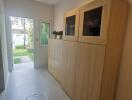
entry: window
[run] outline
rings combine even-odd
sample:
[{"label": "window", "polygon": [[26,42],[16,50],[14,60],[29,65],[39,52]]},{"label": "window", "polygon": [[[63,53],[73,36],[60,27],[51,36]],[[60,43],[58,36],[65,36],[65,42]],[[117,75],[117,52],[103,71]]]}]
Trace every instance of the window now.
[{"label": "window", "polygon": [[85,36],[100,36],[101,21],[102,13],[102,7],[100,7],[89,11],[86,11],[84,14],[84,19],[83,34]]},{"label": "window", "polygon": [[48,39],[50,32],[50,23],[46,22],[40,22],[40,44],[41,46],[48,45]]},{"label": "window", "polygon": [[67,35],[74,36],[75,32],[75,24],[76,16],[75,15],[73,16],[67,17],[66,20],[66,33],[65,34]]}]

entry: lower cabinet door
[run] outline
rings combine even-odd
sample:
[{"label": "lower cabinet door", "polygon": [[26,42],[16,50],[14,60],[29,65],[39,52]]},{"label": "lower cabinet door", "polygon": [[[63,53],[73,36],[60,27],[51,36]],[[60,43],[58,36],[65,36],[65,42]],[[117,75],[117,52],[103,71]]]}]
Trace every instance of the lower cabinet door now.
[{"label": "lower cabinet door", "polygon": [[73,89],[73,85],[75,72],[76,57],[76,52],[77,42],[64,41],[63,46],[63,55],[64,59],[63,64],[63,69],[62,67],[63,71],[63,77],[62,86],[66,93],[72,98]]},{"label": "lower cabinet door", "polygon": [[73,93],[73,100],[99,100],[100,91],[101,87],[101,83],[103,68],[105,52],[105,46],[101,45],[91,44],[82,43],[78,43],[77,48],[77,52],[75,74],[74,86]]},{"label": "lower cabinet door", "polygon": [[48,71],[53,75],[55,75],[54,71],[55,73],[54,62],[54,53],[55,55],[54,50],[55,44],[54,43],[54,39],[49,39],[48,42]]},{"label": "lower cabinet door", "polygon": [[61,84],[62,84],[63,72],[62,73],[63,64],[63,60],[64,62],[63,58],[64,60],[63,53],[63,40],[57,40],[56,38],[55,43],[55,49],[54,47],[55,51],[55,57],[54,61],[55,65],[54,63],[55,73],[55,77],[57,81]]}]

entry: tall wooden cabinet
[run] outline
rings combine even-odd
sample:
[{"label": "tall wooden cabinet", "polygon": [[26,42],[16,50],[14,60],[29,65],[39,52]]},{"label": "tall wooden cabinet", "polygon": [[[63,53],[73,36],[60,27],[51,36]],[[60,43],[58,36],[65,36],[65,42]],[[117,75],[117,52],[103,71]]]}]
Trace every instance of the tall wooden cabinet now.
[{"label": "tall wooden cabinet", "polygon": [[48,69],[49,71],[56,79],[62,86],[62,87],[67,94],[71,97],[72,97],[73,87],[74,79],[74,75],[76,74],[74,74],[76,63],[76,52],[77,42],[73,42],[65,41],[57,39],[49,39],[49,62]]},{"label": "tall wooden cabinet", "polygon": [[63,74],[62,68],[64,59],[63,61],[63,42],[60,40],[55,40],[54,43],[54,47],[55,45],[54,50],[54,59],[55,57],[54,62],[54,75],[59,82],[61,83],[62,81],[62,75],[63,77],[62,73]]},{"label": "tall wooden cabinet", "polygon": [[75,71],[76,63],[76,56],[77,58],[76,54],[77,44],[76,42],[64,41],[63,44],[64,48],[63,46],[63,59],[64,57],[63,70],[64,70],[63,73],[64,77],[63,81],[63,85],[62,83],[64,89],[69,96],[72,97],[73,95],[73,89],[74,79],[75,75],[74,77],[75,73],[74,75]]},{"label": "tall wooden cabinet", "polygon": [[55,55],[55,42],[54,44],[55,40],[53,38],[52,42],[49,38],[48,42],[49,46],[48,47],[48,69],[50,73],[54,75],[55,74],[55,70],[54,66],[55,58],[54,59]]},{"label": "tall wooden cabinet", "polygon": [[77,48],[77,54],[76,63],[77,63],[75,71],[75,76],[73,92],[73,100],[99,100],[101,85],[102,77],[103,67],[105,55],[105,46],[101,45],[86,44],[82,43],[78,43]]},{"label": "tall wooden cabinet", "polygon": [[[49,42],[49,49],[54,49],[49,51],[49,65],[49,69],[52,74],[59,80],[63,88],[70,97],[74,100],[114,100],[114,98],[116,87],[117,78],[120,64],[121,51],[122,51],[123,38],[125,37],[125,31],[127,16],[129,6],[127,0],[94,0],[94,1],[84,5],[78,8],[67,13],[66,14],[64,23],[65,23],[64,27],[64,31],[67,35],[64,34],[64,40],[49,39],[49,41],[55,41],[53,42]],[[76,20],[72,21],[68,20],[75,19],[75,15],[78,16]]]}]

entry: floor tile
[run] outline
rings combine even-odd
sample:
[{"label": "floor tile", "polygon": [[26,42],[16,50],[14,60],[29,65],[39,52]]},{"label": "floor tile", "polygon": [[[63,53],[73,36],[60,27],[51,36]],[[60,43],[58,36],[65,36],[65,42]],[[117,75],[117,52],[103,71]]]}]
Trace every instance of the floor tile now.
[{"label": "floor tile", "polygon": [[70,100],[70,99],[61,88],[60,84],[49,74],[47,70],[41,69],[35,70],[35,69],[31,67],[31,68],[24,69],[20,70],[15,70],[11,73],[8,84],[7,88],[2,96],[3,96],[4,100]]}]

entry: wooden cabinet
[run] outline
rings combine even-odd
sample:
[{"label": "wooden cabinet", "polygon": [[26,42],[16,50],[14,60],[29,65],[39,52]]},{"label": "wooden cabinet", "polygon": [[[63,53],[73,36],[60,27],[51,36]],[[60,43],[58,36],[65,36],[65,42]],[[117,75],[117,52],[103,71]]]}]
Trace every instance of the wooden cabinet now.
[{"label": "wooden cabinet", "polygon": [[55,43],[54,39],[49,39],[48,42],[49,46],[48,47],[48,70],[53,76],[55,73],[54,63],[55,57],[54,59],[55,55],[54,56],[55,52],[55,50],[54,52],[55,46],[55,45],[54,41]]},{"label": "wooden cabinet", "polygon": [[67,13],[65,13],[64,22],[64,35],[63,36],[64,40],[77,41],[78,37],[78,32],[79,18],[79,10],[77,9],[73,9],[75,10],[70,11]]},{"label": "wooden cabinet", "polygon": [[79,34],[79,41],[82,42],[92,43],[101,44],[106,44],[107,40],[108,27],[109,23],[110,7],[110,0],[96,0],[96,1],[89,3],[81,7],[80,8],[80,19],[79,23],[80,21]]},{"label": "wooden cabinet", "polygon": [[[61,84],[63,88],[66,92],[72,99],[73,100],[114,100],[116,85],[117,78],[120,64],[120,60],[122,48],[123,40],[126,24],[128,9],[128,1],[126,0],[94,0],[94,1],[68,13],[65,16],[65,26],[66,28],[64,36],[64,40],[59,40],[53,39],[52,43],[49,39],[49,69],[50,71],[56,78]],[[95,25],[97,22],[97,26],[89,30],[86,29],[88,29],[86,25],[90,26],[90,27]],[[74,15],[78,15],[76,21],[71,22],[68,20],[75,19]],[[73,22],[78,25],[73,26]],[[72,25],[67,28],[67,25]],[[100,30],[98,30],[98,27],[100,27]],[[99,24],[101,26],[98,26],[98,22]],[[78,33],[78,29],[79,31],[79,36]],[[80,15],[80,19],[79,21],[79,17]],[[97,19],[95,18],[93,17],[97,17]],[[94,23],[92,22],[90,21],[94,21]],[[66,30],[70,29],[70,31]],[[93,19],[90,18],[92,17]]]},{"label": "wooden cabinet", "polygon": [[[87,4],[87,5],[80,8],[80,14],[81,12],[80,19],[80,24],[81,22],[79,37],[79,45],[80,45],[77,50],[78,52],[77,63],[75,78],[75,82],[73,91],[74,95],[73,96],[73,100],[114,100],[117,78],[120,65],[120,60],[122,48],[123,40],[127,18],[128,8],[128,1],[126,0],[96,0],[91,3]],[[100,36],[98,38],[98,33],[95,37],[93,36],[83,36],[84,15],[85,12],[90,11],[94,9],[94,7],[100,7],[102,4],[103,9],[102,24],[100,32]],[[98,68],[95,71],[94,68]],[[104,59],[103,57],[104,54]]]},{"label": "wooden cabinet", "polygon": [[75,62],[76,56],[76,48],[77,42],[72,42],[66,41],[55,39],[49,39],[49,62],[48,60],[49,64],[48,69],[49,71],[62,86],[62,87],[69,96],[72,97],[74,77],[75,66],[76,60]]},{"label": "wooden cabinet", "polygon": [[105,46],[96,45],[90,44],[78,43],[77,48],[78,48],[77,51],[76,63],[75,76],[74,86],[73,93],[73,100],[99,100],[101,85],[102,76],[103,68],[105,53]]},{"label": "wooden cabinet", "polygon": [[48,45],[49,43],[48,50],[48,69],[51,74],[55,77],[57,81],[61,84],[63,79],[63,64],[64,60],[63,53],[63,41],[62,40],[54,39],[49,39],[48,42],[49,40]]},{"label": "wooden cabinet", "polygon": [[60,84],[62,84],[63,74],[63,68],[64,64],[63,66],[64,59],[63,52],[63,41],[58,39],[55,39],[54,44],[54,54],[55,52],[54,56],[55,60],[54,58],[54,67],[55,73],[54,71],[55,74],[54,75],[58,82],[60,82]]},{"label": "wooden cabinet", "polygon": [[109,23],[110,10],[111,4],[111,0],[96,0],[92,2],[78,8],[74,10],[70,11],[66,13],[65,12],[64,21],[64,40],[77,41],[90,43],[105,44],[107,43],[107,38]]},{"label": "wooden cabinet", "polygon": [[63,71],[64,75],[63,73],[64,78],[63,76],[63,81],[62,85],[67,94],[71,97],[72,97],[72,94],[73,90],[72,92],[73,88],[74,77],[75,73],[74,75],[75,72],[76,60],[76,52],[77,46],[76,48],[77,42],[73,42],[65,41],[63,43],[63,53],[64,57],[63,55],[64,59],[63,67]]}]

